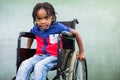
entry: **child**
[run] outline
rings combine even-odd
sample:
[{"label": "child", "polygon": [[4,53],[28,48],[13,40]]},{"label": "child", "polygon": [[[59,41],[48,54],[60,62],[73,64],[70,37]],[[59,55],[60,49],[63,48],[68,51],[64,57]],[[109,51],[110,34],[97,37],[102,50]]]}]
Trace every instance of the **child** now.
[{"label": "child", "polygon": [[[34,80],[46,80],[46,76],[48,71],[55,65],[57,64],[57,40],[58,34],[59,34],[63,31],[67,31],[73,33],[71,34],[75,35],[79,48],[79,55],[76,57],[79,58],[81,60],[85,58],[84,53],[82,42],[80,37],[78,33],[73,29],[65,26],[65,25],[56,22],[56,13],[53,7],[50,3],[46,2],[42,3],[37,3],[33,10],[32,17],[33,15],[34,27],[29,31],[32,33],[36,36],[37,45],[36,54],[32,57],[24,61],[23,61],[18,70],[17,77],[16,75],[16,80],[29,80],[31,71],[34,71]],[[30,38],[28,39],[27,48],[30,48],[33,41],[34,40]],[[55,39],[52,39],[53,38]]]}]

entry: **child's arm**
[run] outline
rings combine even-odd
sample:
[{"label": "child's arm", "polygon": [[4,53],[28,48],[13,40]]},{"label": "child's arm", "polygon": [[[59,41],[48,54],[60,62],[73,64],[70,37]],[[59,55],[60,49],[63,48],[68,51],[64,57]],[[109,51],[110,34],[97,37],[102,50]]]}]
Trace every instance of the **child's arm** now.
[{"label": "child's arm", "polygon": [[79,34],[75,29],[71,29],[71,33],[76,37],[76,39],[79,49],[79,55],[78,53],[77,58],[81,59],[79,60],[85,59],[85,56],[83,47],[82,40]]},{"label": "child's arm", "polygon": [[31,46],[33,42],[33,38],[28,38],[27,43],[27,48],[31,48]]}]

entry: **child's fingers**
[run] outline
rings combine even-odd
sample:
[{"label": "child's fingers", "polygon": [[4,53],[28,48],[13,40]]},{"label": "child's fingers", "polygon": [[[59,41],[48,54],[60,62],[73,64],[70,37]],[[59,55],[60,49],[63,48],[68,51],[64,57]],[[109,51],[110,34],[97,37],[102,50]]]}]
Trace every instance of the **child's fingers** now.
[{"label": "child's fingers", "polygon": [[82,56],[82,58],[80,55],[76,55],[76,58],[80,60],[80,61],[85,60],[85,57]]}]

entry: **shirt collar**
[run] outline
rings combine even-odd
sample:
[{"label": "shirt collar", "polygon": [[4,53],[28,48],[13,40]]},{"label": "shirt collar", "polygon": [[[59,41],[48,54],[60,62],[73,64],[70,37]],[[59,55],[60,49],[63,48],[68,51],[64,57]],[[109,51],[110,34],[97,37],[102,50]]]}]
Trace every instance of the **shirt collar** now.
[{"label": "shirt collar", "polygon": [[43,30],[39,27],[40,26],[35,25],[38,29],[39,30],[43,32],[50,29],[51,28],[57,27],[56,26],[57,22],[53,21],[55,22],[51,22],[53,23],[47,28],[49,29]]}]

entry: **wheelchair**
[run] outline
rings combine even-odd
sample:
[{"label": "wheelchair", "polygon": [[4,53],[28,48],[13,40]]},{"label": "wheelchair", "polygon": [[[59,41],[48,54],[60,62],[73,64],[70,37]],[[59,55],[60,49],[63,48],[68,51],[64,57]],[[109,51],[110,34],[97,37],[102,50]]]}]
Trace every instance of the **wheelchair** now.
[{"label": "wheelchair", "polygon": [[[79,51],[75,50],[75,39],[73,35],[69,32],[63,31],[60,35],[59,33],[58,42],[58,56],[57,65],[51,69],[51,71],[56,70],[56,73],[53,79],[51,80],[88,80],[87,67],[86,59],[85,59],[81,61],[77,59],[76,58],[76,54],[77,56],[78,52]],[[35,39],[35,37],[32,33],[26,32],[20,32],[18,39],[17,49],[16,68],[16,73],[22,61],[31,57],[35,54],[36,49],[32,49],[24,48],[21,47],[21,38],[31,38]],[[67,26],[72,28],[75,29],[75,25],[78,24],[78,20],[76,19],[75,19],[71,21],[59,21],[62,23]],[[60,45],[60,41],[62,37],[63,48],[61,50]],[[14,78],[11,80],[15,80],[15,76]],[[47,80],[49,80],[47,76],[46,79]]]}]

